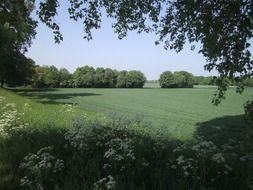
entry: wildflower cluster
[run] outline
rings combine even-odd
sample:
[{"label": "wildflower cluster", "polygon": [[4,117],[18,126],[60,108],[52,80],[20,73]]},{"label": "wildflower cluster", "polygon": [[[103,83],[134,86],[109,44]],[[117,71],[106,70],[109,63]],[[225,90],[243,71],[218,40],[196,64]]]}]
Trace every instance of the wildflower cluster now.
[{"label": "wildflower cluster", "polygon": [[11,133],[21,129],[23,129],[28,125],[26,124],[21,124],[20,120],[20,116],[24,114],[18,111],[15,103],[9,103],[5,102],[5,98],[4,97],[0,97],[0,105],[2,106],[0,110],[1,115],[0,116],[0,136],[4,138],[8,137]]},{"label": "wildflower cluster", "polygon": [[22,186],[30,190],[34,190],[55,189],[58,185],[57,180],[59,176],[58,174],[63,170],[64,166],[63,161],[59,159],[58,159],[52,154],[53,148],[51,147],[47,147],[40,149],[37,153],[33,154],[30,154],[24,158],[23,162],[20,165],[20,169],[24,172],[24,176],[22,177],[20,181]]},{"label": "wildflower cluster", "polygon": [[[248,166],[253,165],[248,162],[251,157],[245,156],[240,156],[236,153],[239,149],[236,145],[226,144],[218,147],[211,141],[201,141],[195,144],[189,143],[185,143],[178,147],[173,151],[177,159],[170,161],[169,166],[174,169],[178,176],[184,176],[187,181],[187,183],[193,186],[198,185],[205,184],[209,186],[213,186],[218,185],[220,180],[225,180],[229,178],[233,171],[233,167],[239,167],[242,168],[242,162],[246,162]],[[234,163],[239,163],[238,166]]]},{"label": "wildflower cluster", "polygon": [[94,183],[94,189],[97,190],[105,190],[103,189],[110,190],[115,189],[116,185],[116,181],[114,179],[111,175],[108,175],[108,176],[101,179]]},{"label": "wildflower cluster", "polygon": [[71,115],[74,113],[74,106],[70,104],[66,104],[62,105],[63,112],[64,112]]}]

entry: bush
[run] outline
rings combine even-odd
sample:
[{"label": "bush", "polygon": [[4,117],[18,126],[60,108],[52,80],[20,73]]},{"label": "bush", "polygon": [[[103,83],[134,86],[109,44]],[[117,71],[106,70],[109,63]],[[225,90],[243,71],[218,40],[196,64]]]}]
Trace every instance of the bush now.
[{"label": "bush", "polygon": [[[130,123],[112,120],[79,120],[74,121],[74,127],[65,133],[65,146],[61,147],[65,150],[58,154],[59,158],[49,156],[48,163],[54,166],[57,160],[63,160],[64,166],[63,170],[64,176],[60,174],[61,178],[57,178],[51,168],[45,167],[37,167],[37,164],[41,162],[41,158],[48,158],[42,156],[47,148],[41,150],[35,154],[37,161],[31,160],[31,155],[26,158],[24,164],[29,163],[28,169],[22,179],[26,176],[33,176],[28,179],[34,179],[29,183],[33,184],[39,179],[43,181],[50,180],[46,184],[56,184],[55,189],[60,180],[62,183],[61,189],[67,189],[70,187],[73,189],[157,189],[189,189],[189,187],[196,190],[225,189],[250,189],[253,166],[252,155],[244,154],[240,153],[240,145],[234,143],[217,146],[211,141],[206,141],[188,142],[184,143],[173,140],[166,135],[158,133],[148,128],[144,128],[133,122]],[[39,177],[27,172],[31,171],[30,166],[40,170],[36,173]],[[42,176],[42,172],[47,172],[47,175]],[[49,180],[47,176],[52,176]],[[48,155],[47,150],[44,154]]]},{"label": "bush", "polygon": [[22,188],[23,186],[25,189],[34,190],[58,189],[60,189],[60,185],[62,184],[62,181],[60,181],[61,177],[61,170],[62,172],[64,166],[63,161],[56,158],[55,157],[52,153],[53,148],[51,147],[47,147],[40,149],[37,153],[33,154],[30,154],[25,157],[23,161],[20,165],[20,168],[23,172],[23,176],[20,180]]}]

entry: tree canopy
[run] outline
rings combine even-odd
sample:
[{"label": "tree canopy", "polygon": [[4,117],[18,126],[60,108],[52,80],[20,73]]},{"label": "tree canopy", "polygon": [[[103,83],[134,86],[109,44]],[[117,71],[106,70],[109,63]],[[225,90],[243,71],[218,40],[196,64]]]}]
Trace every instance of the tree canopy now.
[{"label": "tree canopy", "polygon": [[184,71],[179,71],[172,73],[170,71],[166,71],[161,74],[159,79],[159,83],[162,89],[163,88],[192,88],[194,84],[195,80],[194,81],[194,77],[191,73]]},{"label": "tree canopy", "polygon": [[[6,0],[1,0],[0,3],[0,61],[0,76],[1,86],[3,86],[3,83],[14,83],[18,82],[22,84],[26,81],[22,80],[28,77],[24,75],[29,73],[29,72],[20,73],[21,70],[26,71],[25,67],[28,65],[23,63],[28,61],[23,54],[31,44],[34,37],[36,33],[35,29],[37,25],[37,22],[33,20],[30,16],[32,12],[34,4],[34,1]],[[19,76],[23,75],[22,77]]]}]

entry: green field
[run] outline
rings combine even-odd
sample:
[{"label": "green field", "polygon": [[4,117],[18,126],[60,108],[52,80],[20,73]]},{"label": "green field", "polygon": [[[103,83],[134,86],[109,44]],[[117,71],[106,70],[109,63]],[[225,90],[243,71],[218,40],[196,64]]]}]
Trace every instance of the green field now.
[{"label": "green field", "polygon": [[[234,117],[244,114],[243,103],[251,97],[253,89],[246,89],[244,93],[241,95],[235,93],[235,89],[230,89],[227,93],[226,99],[218,106],[213,106],[211,101],[216,88],[198,88],[188,89],[144,89],[83,89],[67,89],[35,90],[16,90],[16,94],[23,96],[31,100],[37,102],[36,106],[40,105],[44,109],[52,110],[56,109],[63,104],[76,104],[78,109],[82,110],[86,113],[102,113],[106,115],[112,115],[116,114],[125,117],[136,117],[141,118],[153,127],[159,127],[163,130],[168,132],[174,137],[182,139],[186,139],[192,136],[196,128],[202,124],[210,122],[212,124],[217,121],[219,125],[231,122],[229,117]],[[48,117],[59,118],[58,114],[53,114],[45,116]]]}]

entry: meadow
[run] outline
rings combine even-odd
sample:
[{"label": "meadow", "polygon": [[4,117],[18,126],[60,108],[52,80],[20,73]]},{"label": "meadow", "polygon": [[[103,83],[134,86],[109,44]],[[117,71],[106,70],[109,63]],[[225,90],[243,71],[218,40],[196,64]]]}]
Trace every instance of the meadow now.
[{"label": "meadow", "polygon": [[[210,121],[221,118],[217,125],[224,124],[231,121],[225,118],[228,117],[233,117],[242,115],[244,112],[243,105],[251,96],[253,89],[246,89],[243,94],[237,94],[233,88],[228,91],[226,98],[219,106],[214,106],[211,101],[216,88],[206,88],[205,85],[190,89],[165,89],[155,88],[133,89],[93,89],[87,88],[67,89],[29,90],[16,90],[15,92],[22,100],[35,102],[37,107],[38,106],[45,110],[37,114],[42,118],[44,113],[46,118],[56,120],[59,116],[59,114],[55,115],[56,111],[49,115],[47,115],[47,110],[55,110],[65,104],[75,105],[78,110],[92,115],[100,113],[109,117],[116,114],[116,115],[124,117],[134,117],[144,121],[153,127],[161,128],[164,132],[168,132],[172,136],[181,140],[191,138],[195,130],[201,123]],[[37,118],[37,116],[32,115],[32,118]],[[241,124],[240,120],[237,124]],[[59,122],[63,120],[60,118]]]}]

